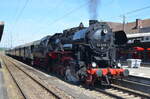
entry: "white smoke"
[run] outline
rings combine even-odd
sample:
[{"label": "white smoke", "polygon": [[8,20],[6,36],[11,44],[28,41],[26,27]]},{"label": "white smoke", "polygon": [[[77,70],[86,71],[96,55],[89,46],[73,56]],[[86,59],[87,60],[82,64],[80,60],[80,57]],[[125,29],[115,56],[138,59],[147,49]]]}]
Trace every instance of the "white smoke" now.
[{"label": "white smoke", "polygon": [[89,11],[90,19],[97,19],[98,15],[98,7],[100,4],[100,0],[90,0],[89,3]]}]

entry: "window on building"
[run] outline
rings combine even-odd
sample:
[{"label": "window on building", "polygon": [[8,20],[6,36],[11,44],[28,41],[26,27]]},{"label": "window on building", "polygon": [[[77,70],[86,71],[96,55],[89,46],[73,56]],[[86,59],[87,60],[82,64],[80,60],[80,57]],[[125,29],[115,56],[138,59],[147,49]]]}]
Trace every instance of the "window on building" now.
[{"label": "window on building", "polygon": [[141,39],[142,40],[144,40],[143,36]]}]

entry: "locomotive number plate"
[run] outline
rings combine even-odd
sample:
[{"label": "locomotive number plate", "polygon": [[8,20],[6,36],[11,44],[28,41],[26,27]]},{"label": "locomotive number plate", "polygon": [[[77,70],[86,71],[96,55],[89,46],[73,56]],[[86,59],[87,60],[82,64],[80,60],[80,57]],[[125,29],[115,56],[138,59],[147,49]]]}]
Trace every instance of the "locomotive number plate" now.
[{"label": "locomotive number plate", "polygon": [[106,43],[97,43],[97,45],[95,46],[100,47],[105,47],[109,45]]}]

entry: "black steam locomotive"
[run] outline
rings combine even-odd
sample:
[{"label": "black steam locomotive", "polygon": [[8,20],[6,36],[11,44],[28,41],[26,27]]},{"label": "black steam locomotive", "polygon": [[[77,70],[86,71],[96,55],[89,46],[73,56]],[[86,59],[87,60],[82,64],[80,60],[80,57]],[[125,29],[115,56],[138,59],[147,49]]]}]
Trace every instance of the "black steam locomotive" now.
[{"label": "black steam locomotive", "polygon": [[107,23],[103,22],[99,22],[96,20],[90,20],[89,23],[89,27],[84,27],[82,23],[77,27],[69,29],[63,31],[63,33],[57,33],[51,36],[47,36],[43,38],[42,39],[31,43],[16,47],[16,48],[6,51],[6,54],[26,61],[31,64],[37,66],[43,66],[50,72],[54,72],[61,75],[67,80],[75,82],[82,81],[83,81],[87,84],[91,84],[93,85],[96,81],[100,81],[101,83],[110,84],[110,80],[113,78],[128,76],[129,73],[128,70],[123,69],[118,67],[116,60],[116,47],[120,46],[126,43],[127,39],[126,35],[123,31],[119,31],[114,33],[108,25]]}]

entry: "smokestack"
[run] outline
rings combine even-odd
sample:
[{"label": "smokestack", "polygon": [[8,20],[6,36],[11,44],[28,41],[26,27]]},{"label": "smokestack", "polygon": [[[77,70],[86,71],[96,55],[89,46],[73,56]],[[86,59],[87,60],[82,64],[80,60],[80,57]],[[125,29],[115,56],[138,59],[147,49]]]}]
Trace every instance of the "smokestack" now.
[{"label": "smokestack", "polygon": [[97,19],[98,13],[98,7],[100,3],[100,0],[90,0],[89,5],[89,11],[90,19],[95,20],[93,19]]},{"label": "smokestack", "polygon": [[2,37],[2,36],[4,28],[4,22],[0,22],[0,42]]},{"label": "smokestack", "polygon": [[98,20],[89,20],[89,26],[93,24],[98,23]]}]

